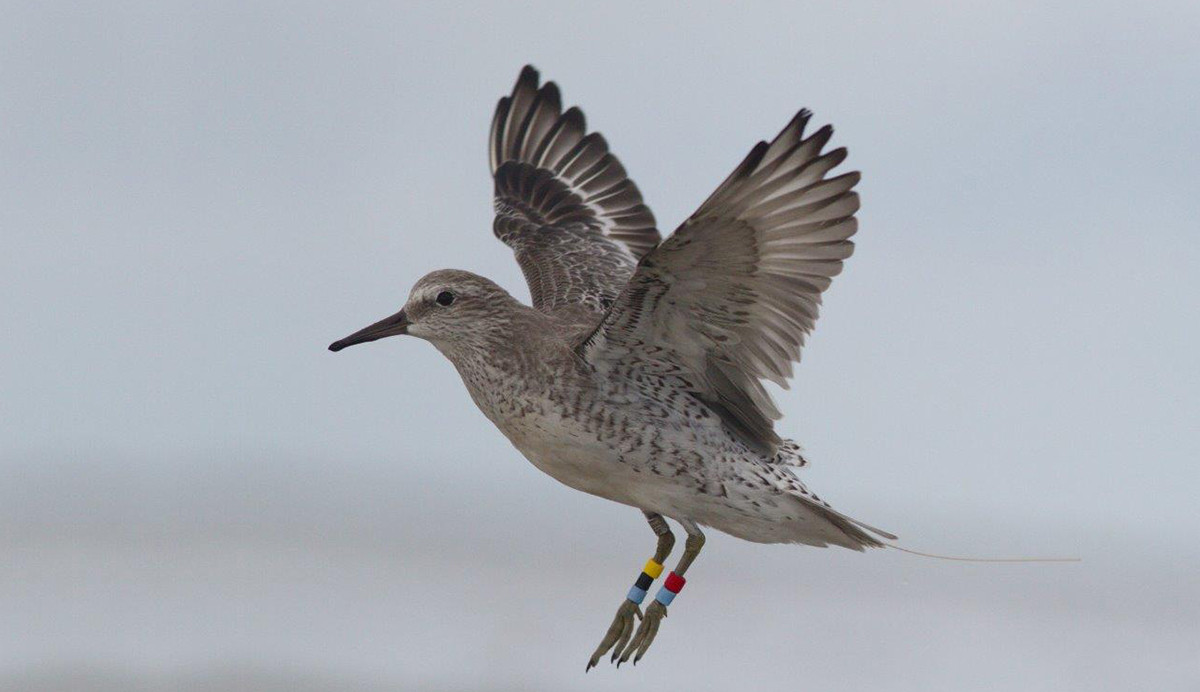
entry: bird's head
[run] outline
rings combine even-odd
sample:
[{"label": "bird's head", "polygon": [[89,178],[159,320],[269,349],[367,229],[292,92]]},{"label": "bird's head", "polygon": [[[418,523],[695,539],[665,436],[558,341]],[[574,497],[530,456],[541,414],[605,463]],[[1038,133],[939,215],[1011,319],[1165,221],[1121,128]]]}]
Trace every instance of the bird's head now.
[{"label": "bird's head", "polygon": [[479,341],[500,322],[504,321],[516,301],[502,288],[486,278],[462,270],[439,270],[427,274],[414,285],[407,301],[400,311],[331,344],[328,349],[335,352],[349,346],[396,335],[407,334],[430,341],[442,351],[453,350],[458,343]]}]

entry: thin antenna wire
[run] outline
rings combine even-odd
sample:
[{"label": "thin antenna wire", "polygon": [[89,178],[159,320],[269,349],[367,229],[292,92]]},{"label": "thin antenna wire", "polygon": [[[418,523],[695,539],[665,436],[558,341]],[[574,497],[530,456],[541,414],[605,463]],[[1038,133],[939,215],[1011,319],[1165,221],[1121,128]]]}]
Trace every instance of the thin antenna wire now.
[{"label": "thin antenna wire", "polygon": [[1061,563],[1082,562],[1082,558],[1075,557],[1057,558],[977,558],[946,556],[921,552],[900,547],[886,542],[885,546],[902,552],[922,557],[952,561],[983,563]]}]

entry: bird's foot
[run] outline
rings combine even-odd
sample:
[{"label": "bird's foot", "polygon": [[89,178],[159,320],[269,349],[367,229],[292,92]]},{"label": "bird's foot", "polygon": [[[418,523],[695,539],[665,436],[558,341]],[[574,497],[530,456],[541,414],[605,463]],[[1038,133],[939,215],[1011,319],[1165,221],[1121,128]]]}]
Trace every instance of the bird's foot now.
[{"label": "bird's foot", "polygon": [[[614,650],[614,657],[618,667],[629,660],[632,654],[635,666],[643,656],[653,641],[658,631],[661,622],[667,615],[667,608],[660,601],[656,600],[647,606],[640,625],[636,633],[628,643],[618,660]],[[618,646],[617,651],[622,647]]]},{"label": "bird's foot", "polygon": [[642,618],[642,614],[638,604],[626,599],[621,604],[606,634],[589,661],[585,670],[589,670],[597,665],[600,660],[611,648],[613,652],[610,662],[615,661],[618,655],[634,633],[635,618]]}]

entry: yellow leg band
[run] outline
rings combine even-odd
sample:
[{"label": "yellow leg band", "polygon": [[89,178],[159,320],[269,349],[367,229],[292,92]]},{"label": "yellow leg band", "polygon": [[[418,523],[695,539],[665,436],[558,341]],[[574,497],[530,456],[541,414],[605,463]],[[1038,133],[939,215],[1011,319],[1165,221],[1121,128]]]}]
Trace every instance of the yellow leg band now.
[{"label": "yellow leg band", "polygon": [[664,568],[662,564],[651,558],[646,563],[643,569],[643,571],[653,579],[657,579],[661,574]]}]

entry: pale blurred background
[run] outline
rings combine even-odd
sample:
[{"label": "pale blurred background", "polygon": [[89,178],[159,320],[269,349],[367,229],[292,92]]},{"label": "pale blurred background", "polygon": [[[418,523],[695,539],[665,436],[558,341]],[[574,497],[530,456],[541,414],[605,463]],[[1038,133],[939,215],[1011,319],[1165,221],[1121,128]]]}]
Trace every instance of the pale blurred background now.
[{"label": "pale blurred background", "polygon": [[[381,3],[3,3],[0,47],[0,690],[132,690],[990,690],[1200,689],[1200,441],[1196,345],[1200,312],[1200,4],[1185,1],[1072,3],[490,4],[452,9]],[[515,262],[492,236],[485,138],[493,107],[527,61],[537,65],[609,140],[668,232],[704,198],[758,139],[772,136],[801,105],[835,126],[864,182],[858,251],[832,289],[792,391],[781,393],[784,433],[807,444],[810,486],[852,515],[895,532],[913,549],[978,556],[1083,556],[1072,565],[971,565],[901,555],[750,545],[714,533],[649,655],[637,668],[583,667],[654,541],[638,512],[567,490],[533,469],[475,409],[450,365],[427,344],[398,338],[331,356],[327,343],[399,308],[413,280],[434,267],[471,268],[527,296]]]}]

